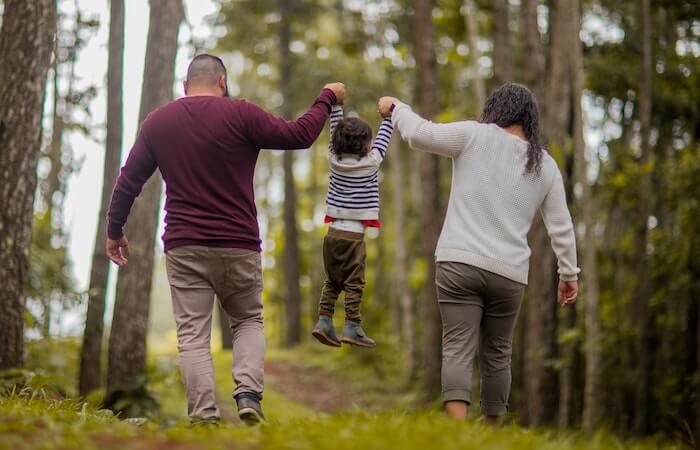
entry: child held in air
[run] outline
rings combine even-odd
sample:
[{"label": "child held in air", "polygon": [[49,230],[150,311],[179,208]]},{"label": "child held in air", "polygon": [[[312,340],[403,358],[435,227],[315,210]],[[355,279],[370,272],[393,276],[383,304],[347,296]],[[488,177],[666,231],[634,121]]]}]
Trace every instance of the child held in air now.
[{"label": "child held in air", "polygon": [[[366,227],[380,227],[379,214],[379,168],[385,156],[393,130],[390,118],[384,118],[373,141],[371,127],[364,121],[356,117],[344,118],[342,106],[336,104],[332,109],[330,119],[330,142],[328,155],[330,172],[325,223],[331,223],[323,243],[323,258],[326,276],[321,293],[318,321],[312,332],[313,336],[326,346],[339,347],[343,343],[364,347],[375,347],[375,342],[366,335],[361,326],[360,306],[365,284],[365,264],[366,256],[364,233]],[[338,339],[332,321],[336,300],[344,290],[345,322],[342,338]]]}]

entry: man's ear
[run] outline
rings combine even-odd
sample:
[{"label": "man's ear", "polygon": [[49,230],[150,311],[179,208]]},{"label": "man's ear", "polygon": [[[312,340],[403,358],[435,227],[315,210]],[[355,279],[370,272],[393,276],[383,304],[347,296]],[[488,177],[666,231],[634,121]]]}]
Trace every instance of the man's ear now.
[{"label": "man's ear", "polygon": [[218,84],[221,89],[226,93],[228,90],[227,91],[227,86],[226,79],[224,75],[223,75],[219,77]]},{"label": "man's ear", "polygon": [[187,95],[188,89],[188,85],[187,81],[183,81],[183,88],[185,95]]}]

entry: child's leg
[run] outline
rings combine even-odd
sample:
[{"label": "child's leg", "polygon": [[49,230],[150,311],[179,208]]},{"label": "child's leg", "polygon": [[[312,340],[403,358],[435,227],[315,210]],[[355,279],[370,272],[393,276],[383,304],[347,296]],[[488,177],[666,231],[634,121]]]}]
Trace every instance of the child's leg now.
[{"label": "child's leg", "polygon": [[350,270],[344,282],[345,297],[344,301],[345,309],[345,317],[346,321],[361,322],[360,308],[363,292],[365,285],[365,268],[366,252],[364,239],[352,243],[348,255],[348,259],[345,264]]},{"label": "child's leg", "polygon": [[319,319],[311,334],[321,343],[333,347],[340,347],[341,343],[336,334],[333,325],[332,318],[334,311],[335,304],[340,293],[341,286],[338,282],[339,265],[337,260],[334,259],[335,249],[337,242],[332,236],[327,235],[324,239],[323,251],[326,276],[322,289],[319,308]]},{"label": "child's leg", "polygon": [[360,308],[365,282],[365,265],[366,253],[364,240],[361,234],[360,239],[352,242],[347,253],[347,264],[348,274],[344,282],[345,298],[345,324],[343,334],[341,341],[345,343],[362,347],[375,347],[375,341],[368,337],[365,333],[360,324],[361,319]]},{"label": "child's leg", "polygon": [[323,254],[324,268],[326,277],[323,284],[320,300],[319,311],[319,315],[333,316],[335,305],[342,289],[342,287],[337,280],[339,278],[337,273],[339,269],[338,264],[334,256],[338,241],[331,236],[325,235],[323,243]]}]

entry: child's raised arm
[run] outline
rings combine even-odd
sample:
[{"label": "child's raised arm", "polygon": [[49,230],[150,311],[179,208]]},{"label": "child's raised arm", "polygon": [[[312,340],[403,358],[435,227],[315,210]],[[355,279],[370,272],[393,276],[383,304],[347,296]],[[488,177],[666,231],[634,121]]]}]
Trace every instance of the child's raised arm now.
[{"label": "child's raised arm", "polygon": [[336,126],[343,118],[343,109],[342,105],[336,105],[338,104],[332,106],[331,111],[329,123],[329,156],[333,151],[333,139],[332,139]]},{"label": "child's raised arm", "polygon": [[376,150],[380,155],[382,160],[384,159],[388,146],[392,136],[393,131],[393,127],[392,123],[391,118],[384,118],[381,123],[379,129],[375,138],[372,146],[372,150]]}]

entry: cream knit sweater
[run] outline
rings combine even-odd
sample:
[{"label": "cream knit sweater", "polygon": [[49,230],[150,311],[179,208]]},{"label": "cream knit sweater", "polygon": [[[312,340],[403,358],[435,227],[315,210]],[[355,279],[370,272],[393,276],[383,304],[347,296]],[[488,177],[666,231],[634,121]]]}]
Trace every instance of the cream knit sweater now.
[{"label": "cream knit sweater", "polygon": [[527,236],[536,213],[541,213],[558,261],[559,279],[567,281],[576,280],[578,272],[575,237],[572,221],[567,207],[562,177],[555,161],[548,153],[544,153],[540,175],[525,173],[527,142],[505,131],[496,125],[469,121],[440,124],[433,123],[420,117],[406,104],[397,103],[391,116],[394,126],[413,149],[453,158],[453,171],[450,196],[445,220],[435,253],[436,261],[460,262],[481,268],[527,285],[530,253]]}]

